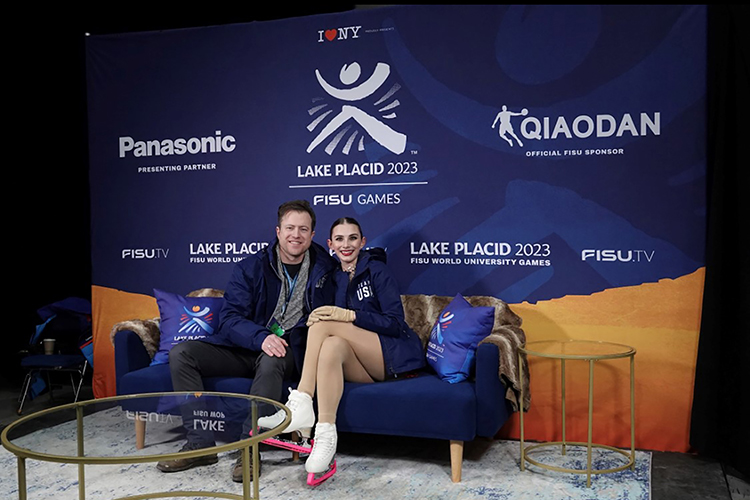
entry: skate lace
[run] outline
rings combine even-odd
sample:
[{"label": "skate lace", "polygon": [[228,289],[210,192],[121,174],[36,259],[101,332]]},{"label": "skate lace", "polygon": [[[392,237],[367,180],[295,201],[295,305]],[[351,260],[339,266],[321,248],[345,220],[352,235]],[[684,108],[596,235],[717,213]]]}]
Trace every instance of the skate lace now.
[{"label": "skate lace", "polygon": [[331,454],[334,448],[334,441],[335,441],[333,433],[326,432],[316,436],[313,442],[313,452],[317,452],[326,455]]},{"label": "skate lace", "polygon": [[[286,411],[280,409],[271,415],[261,419],[264,424],[269,424],[273,422],[275,425],[279,425],[283,421],[286,416]],[[299,408],[299,402],[294,399],[288,398],[285,404],[290,411],[293,412]],[[289,390],[290,394],[292,393],[291,387]]]},{"label": "skate lace", "polygon": [[[290,388],[289,390],[290,396],[287,401],[286,405],[291,411],[295,411],[300,409],[303,402],[300,398],[292,398],[293,390]],[[301,399],[302,393],[297,394]]]}]

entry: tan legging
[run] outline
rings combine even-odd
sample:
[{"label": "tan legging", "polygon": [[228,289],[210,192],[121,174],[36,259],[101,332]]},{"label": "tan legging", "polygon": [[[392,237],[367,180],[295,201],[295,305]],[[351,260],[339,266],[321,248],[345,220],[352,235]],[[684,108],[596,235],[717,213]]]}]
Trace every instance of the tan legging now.
[{"label": "tan legging", "polygon": [[362,329],[349,322],[321,321],[314,324],[309,328],[305,358],[298,390],[313,396],[317,385],[318,399],[318,422],[335,423],[337,409],[343,392],[344,380],[362,383],[370,383],[383,380],[385,375],[384,362],[379,338],[376,333]]}]

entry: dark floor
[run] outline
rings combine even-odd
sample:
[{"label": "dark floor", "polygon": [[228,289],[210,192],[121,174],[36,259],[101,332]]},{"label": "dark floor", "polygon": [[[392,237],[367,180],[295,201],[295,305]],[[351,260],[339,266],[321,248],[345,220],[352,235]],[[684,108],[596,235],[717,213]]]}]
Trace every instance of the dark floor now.
[{"label": "dark floor", "polygon": [[[750,500],[750,487],[746,478],[741,478],[739,473],[713,459],[683,453],[661,452],[653,452],[652,471],[652,500]],[[5,382],[0,385],[0,429],[17,419],[18,397],[20,388]],[[72,390],[68,387],[57,387],[54,393],[54,401],[46,393],[24,404],[23,416],[58,404],[73,402]],[[84,384],[81,390],[81,399],[89,399],[93,397],[90,384]]]}]

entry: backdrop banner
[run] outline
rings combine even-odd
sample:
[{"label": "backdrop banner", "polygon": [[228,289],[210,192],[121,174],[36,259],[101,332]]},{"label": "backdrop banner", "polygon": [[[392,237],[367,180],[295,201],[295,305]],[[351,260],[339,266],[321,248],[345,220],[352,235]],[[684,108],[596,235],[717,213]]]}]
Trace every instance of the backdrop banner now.
[{"label": "backdrop banner", "polygon": [[[224,26],[87,37],[87,57],[95,340],[95,395],[104,397],[115,392],[109,331],[115,322],[138,316],[153,317],[153,288],[184,294],[201,287],[224,288],[234,263],[261,250],[273,240],[277,206],[286,200],[304,198],[314,206],[318,219],[316,241],[324,245],[332,220],[345,215],[359,219],[370,246],[384,247],[404,294],[491,295],[507,301],[522,318],[529,340],[582,338],[620,342],[636,347],[637,445],[653,449],[686,450],[702,295],[705,238],[706,102],[706,7],[697,5],[535,6],[403,6]],[[613,361],[597,373],[595,436],[621,446],[630,442],[627,366]],[[533,361],[529,439],[549,439],[560,433],[558,368]],[[568,411],[576,411],[575,392],[586,405],[587,370],[579,378],[572,372]],[[585,432],[585,410],[581,421],[569,416],[569,433]],[[503,431],[517,434],[515,419]],[[652,408],[669,408],[656,416]]]}]

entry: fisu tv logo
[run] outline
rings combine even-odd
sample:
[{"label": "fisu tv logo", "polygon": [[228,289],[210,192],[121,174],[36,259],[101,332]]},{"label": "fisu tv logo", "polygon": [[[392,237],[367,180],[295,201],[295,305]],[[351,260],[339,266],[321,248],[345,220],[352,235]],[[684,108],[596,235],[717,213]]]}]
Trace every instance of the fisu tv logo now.
[{"label": "fisu tv logo", "polygon": [[131,259],[154,259],[167,258],[169,254],[170,249],[156,248],[126,248],[121,250],[121,258],[124,259],[130,258]]},{"label": "fisu tv logo", "polygon": [[183,306],[184,313],[180,316],[180,327],[177,333],[190,334],[195,334],[201,332],[205,332],[206,335],[211,335],[214,331],[213,327],[209,324],[213,317],[213,313],[208,305],[202,309],[198,305],[194,305],[191,309]]},{"label": "fisu tv logo", "polygon": [[[396,109],[400,104],[399,100],[393,97],[402,87],[397,83],[392,84],[389,89],[372,104],[375,108],[374,112],[364,111],[362,101],[385,89],[391,70],[389,64],[378,62],[369,78],[362,78],[362,69],[357,61],[342,66],[338,76],[341,87],[332,85],[324,78],[319,69],[314,70],[319,86],[328,96],[312,98],[313,105],[307,113],[315,118],[306,128],[313,133],[318,127],[322,127],[305,150],[310,153],[323,142],[328,141],[324,149],[329,156],[343,142],[341,149],[342,153],[348,155],[353,146],[359,151],[364,151],[365,134],[393,153],[400,154],[405,151],[407,136],[384,122],[396,118]],[[324,101],[334,99],[333,105]],[[379,114],[378,119],[372,114]],[[340,110],[335,111],[340,104]]]}]

